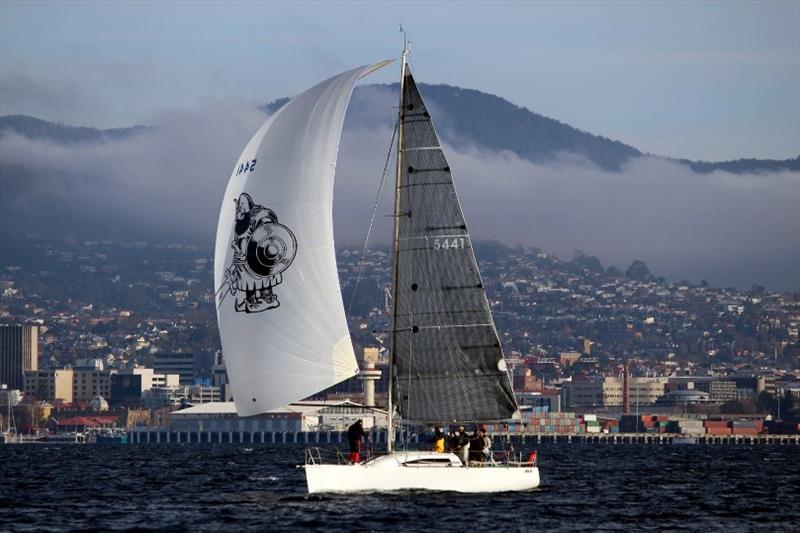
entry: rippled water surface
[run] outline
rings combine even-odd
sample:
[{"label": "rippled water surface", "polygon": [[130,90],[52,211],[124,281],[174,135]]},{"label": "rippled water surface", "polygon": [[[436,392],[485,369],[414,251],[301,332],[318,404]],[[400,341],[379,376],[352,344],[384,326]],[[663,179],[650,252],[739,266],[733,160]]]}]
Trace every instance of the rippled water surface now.
[{"label": "rippled water surface", "polygon": [[603,530],[800,531],[800,446],[692,446],[545,444],[538,447],[542,485],[539,491],[488,495],[408,492],[394,494],[306,495],[303,472],[294,466],[302,461],[303,447],[298,445],[220,445],[186,444],[98,446],[94,445],[0,445],[0,530],[149,529],[194,530],[293,530],[301,527],[320,530],[463,531]]}]

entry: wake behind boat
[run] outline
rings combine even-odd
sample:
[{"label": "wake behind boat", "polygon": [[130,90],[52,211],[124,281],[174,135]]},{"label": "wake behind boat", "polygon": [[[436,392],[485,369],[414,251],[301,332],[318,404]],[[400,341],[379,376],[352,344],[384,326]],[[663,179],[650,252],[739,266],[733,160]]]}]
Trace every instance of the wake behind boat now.
[{"label": "wake behind boat", "polygon": [[[428,112],[407,63],[408,49],[403,47],[398,121],[393,253],[391,355],[387,454],[352,463],[324,464],[320,454],[310,450],[304,467],[309,492],[387,491],[412,489],[487,492],[530,490],[540,485],[535,459],[469,462],[451,453],[394,450],[393,414],[416,424],[500,422],[511,419],[518,408],[451,172]],[[232,173],[220,213],[215,256],[215,277],[220,335],[239,416],[254,415],[306,397],[357,375],[358,369],[345,318],[333,246],[332,195],[337,148],[347,106],[355,81],[388,63],[384,62],[340,73],[294,98],[269,118],[249,142]]]}]

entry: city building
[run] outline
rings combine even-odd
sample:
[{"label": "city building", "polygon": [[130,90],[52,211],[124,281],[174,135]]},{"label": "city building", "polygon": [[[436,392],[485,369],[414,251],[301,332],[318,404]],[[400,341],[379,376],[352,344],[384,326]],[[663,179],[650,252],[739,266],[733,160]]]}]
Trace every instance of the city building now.
[{"label": "city building", "polygon": [[543,382],[537,378],[532,369],[525,367],[515,367],[512,375],[513,381],[513,387],[514,391],[525,392],[541,392],[544,387]]},{"label": "city building", "polygon": [[90,402],[98,396],[105,398],[110,398],[111,394],[111,375],[108,371],[93,367],[77,367],[72,369],[73,375],[73,393],[72,402]]},{"label": "city building", "polygon": [[60,401],[68,403],[72,403],[74,377],[72,369],[53,369],[49,370],[38,370],[25,372],[25,379],[24,388],[25,396],[41,401],[45,401],[49,402]]},{"label": "city building", "polygon": [[129,407],[140,405],[142,394],[142,374],[129,374],[117,373],[110,376],[111,387],[110,392],[110,400],[113,405],[123,405]]},{"label": "city building", "polygon": [[232,401],[232,390],[230,386],[225,363],[221,350],[217,350],[214,356],[214,362],[212,368],[212,385],[219,388],[222,392],[222,397],[223,401]]},{"label": "city building", "polygon": [[38,347],[39,325],[12,325],[0,324],[0,384],[5,384],[10,389],[24,390],[24,372],[38,370]]},{"label": "city building", "polygon": [[581,354],[578,352],[563,352],[559,353],[558,360],[559,364],[563,367],[569,366],[577,362],[581,359]]},{"label": "city building", "polygon": [[153,357],[153,369],[156,373],[163,374],[177,374],[180,376],[179,381],[181,386],[189,386],[194,384],[194,355],[191,351],[186,353],[180,352],[174,353],[156,353]]}]

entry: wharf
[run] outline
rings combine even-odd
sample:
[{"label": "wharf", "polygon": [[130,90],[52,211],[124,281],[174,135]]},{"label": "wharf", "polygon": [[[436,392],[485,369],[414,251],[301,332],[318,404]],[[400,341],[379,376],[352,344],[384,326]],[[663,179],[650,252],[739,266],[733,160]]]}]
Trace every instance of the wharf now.
[{"label": "wharf", "polygon": [[[659,433],[580,433],[564,434],[544,433],[504,434],[493,434],[493,438],[496,443],[508,441],[516,445],[535,445],[543,443],[584,444],[645,444],[660,445],[684,442],[688,439],[694,444],[719,445],[800,445],[800,435],[708,435],[704,434],[692,435]],[[278,444],[292,443],[309,444],[330,444],[347,443],[347,433],[334,431],[320,432],[258,432],[236,431],[206,431],[180,432],[161,430],[135,430],[128,433],[130,444],[195,443],[233,443]],[[373,431],[371,437],[371,445],[386,444],[387,431]],[[417,444],[426,440],[417,434],[407,435],[400,433],[397,441]]]},{"label": "wharf", "polygon": [[800,435],[769,435],[765,434],[751,435],[670,434],[666,433],[655,434],[651,433],[605,433],[555,434],[549,433],[547,434],[532,434],[535,443],[549,442],[570,443],[630,444],[671,444],[690,439],[695,444],[774,445],[800,445]]}]

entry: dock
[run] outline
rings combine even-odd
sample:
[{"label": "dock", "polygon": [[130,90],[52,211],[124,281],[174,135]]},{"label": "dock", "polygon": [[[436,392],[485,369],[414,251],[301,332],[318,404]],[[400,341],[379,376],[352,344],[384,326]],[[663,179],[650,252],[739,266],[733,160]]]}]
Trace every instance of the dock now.
[{"label": "dock", "polygon": [[[610,445],[627,444],[671,445],[678,439],[693,439],[695,444],[716,445],[800,445],[800,435],[770,435],[766,434],[752,435],[689,435],[658,433],[583,433],[565,434],[543,433],[526,433],[524,434],[494,434],[492,439],[496,442],[509,441],[516,445],[536,445],[546,443],[573,444],[606,444]],[[347,433],[334,431],[317,432],[313,431],[303,432],[193,431],[144,430],[129,430],[129,442],[133,444],[177,444],[198,443],[277,444],[347,444]],[[386,443],[387,433],[383,431],[376,431],[371,433],[371,442],[372,446]],[[423,441],[418,434],[407,435],[400,433],[398,441],[406,441],[411,444],[418,444]]]}]

